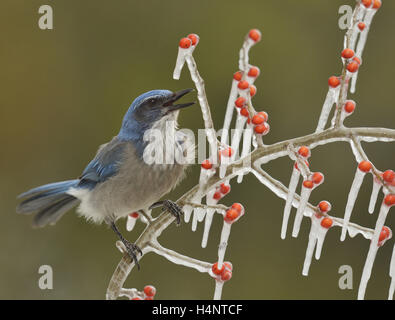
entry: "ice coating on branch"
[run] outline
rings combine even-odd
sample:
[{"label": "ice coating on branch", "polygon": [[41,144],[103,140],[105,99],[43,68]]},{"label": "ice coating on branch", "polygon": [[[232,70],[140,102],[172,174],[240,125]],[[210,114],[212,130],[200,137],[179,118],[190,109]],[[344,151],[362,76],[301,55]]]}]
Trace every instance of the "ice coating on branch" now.
[{"label": "ice coating on branch", "polygon": [[390,270],[389,275],[390,273],[391,281],[389,291],[388,300],[393,300],[394,293],[395,289],[395,243],[394,245],[391,259],[390,266]]},{"label": "ice coating on branch", "polygon": [[322,132],[324,129],[326,125],[332,108],[335,103],[337,103],[339,95],[340,85],[335,88],[329,87],[329,89],[325,100],[322,109],[321,113],[315,133],[316,132]]},{"label": "ice coating on branch", "polygon": [[346,206],[344,217],[344,221],[342,229],[340,241],[344,241],[346,236],[348,223],[349,223],[352,211],[353,211],[354,205],[356,200],[361,186],[366,173],[361,171],[357,168],[352,185],[350,189]]},{"label": "ice coating on branch", "polygon": [[216,281],[215,288],[215,290],[213,300],[221,300],[223,286],[224,284],[224,282],[218,280],[214,280]]},{"label": "ice coating on branch", "polygon": [[374,232],[370,245],[368,253],[363,270],[359,288],[358,293],[358,300],[363,300],[365,295],[367,284],[370,278],[372,269],[379,246],[379,237],[384,225],[390,207],[383,202],[381,206],[378,218],[376,224]]},{"label": "ice coating on branch", "polygon": [[221,144],[224,145],[228,145],[229,143],[228,138],[230,126],[232,120],[234,109],[234,103],[237,97],[238,92],[237,87],[237,85],[238,81],[234,79],[232,81],[231,91],[230,92],[225,115],[223,128],[221,138]]},{"label": "ice coating on branch", "polygon": [[289,190],[286,199],[285,207],[284,208],[282,225],[281,232],[281,238],[284,239],[286,238],[287,227],[290,214],[292,208],[292,204],[297,185],[299,180],[300,174],[299,170],[297,170],[294,165],[289,185]]},{"label": "ice coating on branch", "polygon": [[302,274],[307,277],[309,270],[314,250],[316,247],[315,255],[316,261],[320,258],[323,245],[328,229],[321,226],[321,222],[324,217],[318,217],[314,214],[311,218],[312,224],[311,222],[311,227],[309,235],[308,245],[306,250],[306,254]]},{"label": "ice coating on branch", "polygon": [[380,182],[374,177],[373,179],[373,183],[371,195],[369,205],[368,211],[371,215],[374,211],[377,200],[379,192],[382,186]]},{"label": "ice coating on branch", "polygon": [[221,269],[223,263],[226,250],[231,230],[231,224],[224,221],[221,233],[220,243],[218,249],[218,268]]},{"label": "ice coating on branch", "polygon": [[296,238],[297,237],[299,233],[302,220],[304,215],[304,211],[308,202],[312,189],[303,187],[302,185],[302,189],[300,198],[300,202],[296,213],[293,227],[292,236]]},{"label": "ice coating on branch", "polygon": [[[243,146],[241,154],[241,158],[243,158],[247,156],[250,152],[251,151],[251,147],[253,132],[253,128],[251,125],[247,125],[247,126],[243,133]],[[237,182],[240,183],[241,183],[243,179],[243,173],[241,173],[238,175]]]}]

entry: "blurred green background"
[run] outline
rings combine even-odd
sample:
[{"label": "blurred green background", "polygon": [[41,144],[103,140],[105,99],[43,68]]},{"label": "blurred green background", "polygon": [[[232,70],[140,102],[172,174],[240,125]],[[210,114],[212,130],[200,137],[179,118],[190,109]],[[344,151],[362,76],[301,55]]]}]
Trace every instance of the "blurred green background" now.
[{"label": "blurred green background", "polygon": [[[192,31],[202,38],[194,54],[206,87],[216,127],[221,127],[232,75],[237,70],[238,52],[245,34],[253,27],[263,30],[263,39],[251,52],[250,62],[260,67],[262,72],[256,83],[258,90],[254,106],[270,114],[271,133],[265,138],[267,144],[313,132],[328,88],[327,79],[341,70],[339,55],[342,48],[343,33],[338,26],[338,7],[343,4],[352,4],[356,1],[326,0],[173,1],[31,0],[2,0],[0,6],[1,51],[0,140],[2,150],[0,161],[0,299],[102,299],[121,254],[114,246],[116,237],[105,225],[97,226],[87,223],[72,212],[65,215],[56,226],[36,230],[31,228],[31,217],[15,214],[16,195],[34,186],[77,177],[94,155],[98,146],[117,133],[124,113],[134,98],[145,91],[160,88],[176,90],[192,87],[189,73],[184,70],[180,81],[171,80],[179,39]],[[327,234],[321,261],[313,261],[308,279],[301,275],[310,223],[305,218],[299,239],[280,240],[283,202],[250,176],[240,185],[233,184],[231,194],[223,201],[228,204],[238,201],[245,205],[247,214],[233,227],[226,258],[234,263],[234,279],[225,285],[223,299],[355,299],[369,242],[360,236],[340,243],[338,227]],[[374,21],[368,41],[356,92],[357,110],[345,125],[394,127],[393,83],[395,42],[391,36],[395,31],[395,2],[384,1]],[[141,261],[142,271],[133,271],[126,285],[140,289],[148,283],[157,286],[157,299],[212,299],[215,282],[206,275],[173,264],[151,253]],[[311,168],[325,173],[326,181],[312,196],[312,204],[324,199],[332,202],[334,215],[342,216],[356,165],[349,146],[343,142],[314,148]],[[168,228],[159,239],[164,246],[206,261],[215,262],[222,221],[216,216],[207,249],[201,249],[202,224],[194,234],[188,225]],[[379,251],[366,297],[370,299],[386,299],[389,287],[389,265],[393,243],[392,239]],[[392,144],[375,143],[366,146],[367,153],[381,170],[393,168],[395,152]],[[371,186],[371,181],[364,184],[351,220],[372,228],[377,216],[366,213]],[[270,163],[266,169],[288,186],[292,163],[286,158]],[[181,114],[180,125],[195,131],[203,125],[199,108],[191,108]],[[49,3],[54,11],[54,30],[38,29],[38,7]],[[38,289],[38,268],[46,263],[54,269],[54,290]],[[340,290],[338,286],[340,265],[351,265],[354,271],[353,290]],[[196,164],[187,178],[169,197],[174,200],[197,182],[199,169]],[[136,239],[143,226],[139,224],[127,237],[132,241]],[[395,226],[393,212],[385,224]]]}]

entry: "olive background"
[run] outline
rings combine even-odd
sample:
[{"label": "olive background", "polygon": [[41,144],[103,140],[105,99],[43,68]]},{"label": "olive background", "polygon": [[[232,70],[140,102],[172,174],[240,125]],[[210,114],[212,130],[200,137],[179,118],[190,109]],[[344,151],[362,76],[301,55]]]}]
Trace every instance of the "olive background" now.
[{"label": "olive background", "polygon": [[[317,0],[180,1],[29,0],[2,0],[0,6],[0,89],[0,145],[0,299],[103,299],[110,278],[121,256],[115,246],[116,235],[104,225],[96,226],[76,216],[74,210],[63,217],[56,226],[37,229],[31,228],[31,217],[15,214],[16,195],[38,185],[77,177],[94,155],[98,146],[117,134],[123,115],[135,97],[151,89],[179,90],[193,86],[188,71],[184,70],[179,81],[172,80],[179,38],[193,32],[199,34],[200,42],[194,54],[206,88],[216,128],[221,128],[233,72],[237,71],[238,53],[246,32],[253,27],[263,31],[263,40],[251,50],[250,62],[260,67],[262,72],[256,83],[258,91],[253,101],[256,108],[269,112],[271,131],[264,141],[268,144],[311,133],[315,128],[327,90],[327,78],[341,71],[340,55],[344,32],[338,28],[339,7],[344,4],[354,5],[355,1]],[[307,242],[310,222],[305,218],[298,238],[279,239],[284,201],[278,198],[251,176],[247,176],[241,185],[233,183],[231,193],[222,203],[242,202],[246,208],[246,215],[233,227],[226,256],[234,265],[233,279],[224,286],[223,299],[355,299],[369,244],[361,235],[340,243],[340,228],[329,230],[320,261],[313,261],[308,278],[301,275]],[[385,1],[375,17],[364,55],[356,93],[352,97],[357,103],[357,110],[346,122],[346,126],[365,126],[394,127],[394,75],[393,54],[395,50],[395,2]],[[160,256],[149,254],[141,260],[141,271],[133,270],[125,286],[140,289],[148,283],[157,287],[157,299],[211,299],[214,291],[214,279],[191,269],[172,264]],[[313,149],[311,169],[325,173],[325,183],[312,194],[311,203],[326,199],[332,202],[332,215],[342,216],[356,166],[348,143],[335,143]],[[216,216],[207,249],[201,249],[202,224],[194,234],[188,224],[169,227],[159,239],[162,245],[199,259],[215,263],[222,221]],[[367,290],[367,299],[386,299],[390,282],[389,267],[393,244],[393,238],[379,252]],[[394,168],[394,144],[375,143],[364,145],[369,156],[379,169]],[[372,179],[367,179],[363,186],[351,220],[372,228],[378,215],[368,215],[367,209]],[[287,186],[292,168],[291,159],[281,158],[266,165],[265,169]],[[179,119],[180,126],[196,131],[203,126],[199,107],[192,107],[182,112]],[[54,11],[54,30],[41,30],[38,26],[38,7],[49,3]],[[186,179],[167,197],[174,200],[198,182],[199,166],[194,164]],[[40,265],[51,265],[54,272],[54,290],[40,290],[38,284]],[[339,290],[340,265],[350,265],[353,269],[353,290]],[[144,228],[141,222],[127,237],[133,242]],[[394,212],[390,212],[386,225],[394,226]],[[119,221],[120,229],[125,232],[125,221]]]}]

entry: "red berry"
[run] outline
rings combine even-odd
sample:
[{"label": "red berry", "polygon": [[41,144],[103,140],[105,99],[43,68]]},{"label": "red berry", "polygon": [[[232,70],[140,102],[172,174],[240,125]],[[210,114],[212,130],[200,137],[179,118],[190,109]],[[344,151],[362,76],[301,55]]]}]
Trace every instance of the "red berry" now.
[{"label": "red berry", "polygon": [[233,204],[232,204],[231,208],[236,210],[239,214],[242,214],[244,211],[244,207],[239,203],[235,203]]},{"label": "red berry", "polygon": [[301,146],[298,150],[298,154],[303,157],[306,158],[310,157],[310,150],[309,148],[305,146]]},{"label": "red berry", "polygon": [[381,0],[374,0],[373,3],[373,9],[378,9],[380,8],[382,4]]},{"label": "red berry", "polygon": [[220,200],[222,198],[222,194],[218,191],[216,191],[213,196],[214,199],[216,200]]},{"label": "red berry", "polygon": [[243,80],[238,83],[238,88],[242,90],[244,90],[248,88],[249,86],[249,85],[248,81]]},{"label": "red berry", "polygon": [[190,40],[191,38],[192,44],[194,46],[198,43],[199,39],[199,36],[195,34],[189,34],[188,37]]},{"label": "red berry", "polygon": [[356,62],[357,63],[359,64],[357,65],[361,65],[361,59],[358,57],[354,57],[352,60]]},{"label": "red berry", "polygon": [[251,97],[255,96],[257,89],[255,85],[250,85],[250,95]]},{"label": "red berry", "polygon": [[330,218],[326,217],[324,218],[323,218],[321,222],[321,226],[328,229],[332,226],[333,222],[334,221]]},{"label": "red berry", "polygon": [[220,186],[220,192],[225,195],[225,194],[229,193],[231,188],[230,185],[227,185],[223,183]]},{"label": "red berry", "polygon": [[251,29],[248,34],[250,39],[251,39],[255,42],[256,42],[260,41],[261,37],[261,32],[257,29]]},{"label": "red berry", "polygon": [[362,0],[362,4],[367,8],[369,8],[371,6],[372,2],[372,0]]},{"label": "red berry", "polygon": [[255,78],[259,76],[260,72],[259,68],[257,67],[252,67],[249,69],[248,76],[251,77]]},{"label": "red berry", "polygon": [[233,270],[233,266],[231,262],[225,262],[223,263],[225,267],[225,268],[231,271]]},{"label": "red berry", "polygon": [[144,291],[145,295],[151,297],[155,296],[156,292],[156,288],[150,285],[148,285],[144,287]]},{"label": "red berry", "polygon": [[312,180],[314,184],[318,184],[322,183],[324,179],[324,175],[323,174],[319,172],[315,172],[312,177]]},{"label": "red berry", "polygon": [[134,212],[128,215],[133,218],[138,218],[139,217],[139,213],[138,212]]},{"label": "red berry", "polygon": [[235,106],[239,108],[240,108],[244,107],[246,103],[246,99],[242,97],[240,97],[236,99],[235,102]]},{"label": "red berry", "polygon": [[366,25],[365,23],[361,22],[358,23],[358,29],[359,27],[360,31],[363,31],[365,29]]},{"label": "red berry", "polygon": [[340,85],[340,80],[339,78],[335,76],[331,76],[328,80],[328,83],[330,87],[335,88]]},{"label": "red berry", "polygon": [[386,182],[391,183],[394,181],[395,177],[395,172],[391,170],[386,170],[383,174],[383,178]]},{"label": "red berry", "polygon": [[207,159],[201,162],[203,163],[201,164],[202,168],[206,169],[207,170],[212,168],[213,167],[212,163],[208,160]]},{"label": "red berry", "polygon": [[392,233],[391,228],[390,230],[387,226],[383,226],[382,231],[383,231],[387,234],[387,238],[391,236]]},{"label": "red berry", "polygon": [[358,168],[362,171],[366,173],[369,172],[372,168],[372,164],[368,161],[361,161],[358,166]]},{"label": "red berry", "polygon": [[232,208],[227,210],[224,218],[225,222],[230,223],[234,222],[240,215],[240,213],[236,210]]},{"label": "red berry", "polygon": [[153,300],[153,297],[148,296],[146,297],[145,298],[144,300]]},{"label": "red berry", "polygon": [[231,147],[227,147],[229,148],[223,149],[220,151],[220,155],[226,157],[231,157],[233,153],[233,149]]},{"label": "red berry", "polygon": [[393,206],[395,203],[395,195],[391,194],[388,194],[384,199],[384,203],[388,206]]},{"label": "red berry", "polygon": [[264,123],[260,125],[255,126],[254,131],[258,134],[266,135],[270,130],[270,128],[269,124],[265,122],[266,123]]},{"label": "red berry", "polygon": [[243,116],[248,118],[249,116],[249,112],[247,108],[245,107],[244,107],[240,109],[240,114]]},{"label": "red berry", "polygon": [[331,210],[331,204],[327,201],[321,201],[318,206],[320,211],[323,212],[327,212]]},{"label": "red berry", "polygon": [[192,40],[188,38],[182,38],[179,43],[179,47],[185,49],[189,48],[192,44]]},{"label": "red berry", "polygon": [[355,102],[352,100],[347,100],[344,106],[344,109],[346,112],[352,114],[355,109]]},{"label": "red berry", "polygon": [[379,238],[379,242],[383,241],[384,240],[388,237],[388,234],[386,230],[384,230],[384,226],[382,230],[380,233]]},{"label": "red berry", "polygon": [[232,276],[232,272],[229,270],[224,270],[224,271],[221,275],[221,279],[222,281],[226,281],[230,280]]},{"label": "red berry", "polygon": [[341,54],[342,57],[346,59],[349,59],[353,57],[355,53],[354,52],[352,49],[347,48],[343,50]]},{"label": "red berry", "polygon": [[352,73],[354,73],[358,70],[359,66],[359,63],[355,61],[350,62],[347,66],[347,70]]},{"label": "red berry", "polygon": [[236,81],[240,81],[242,78],[242,72],[240,71],[238,71],[234,73],[233,77]]},{"label": "red berry", "polygon": [[314,185],[313,181],[307,180],[306,179],[303,183],[303,185],[305,188],[312,189]]},{"label": "red berry", "polygon": [[219,275],[224,271],[225,267],[225,265],[223,264],[221,269],[218,269],[218,262],[217,262],[212,265],[212,269],[211,269],[214,274]]},{"label": "red berry", "polygon": [[131,298],[131,300],[143,300],[139,297],[133,297],[135,298]]},{"label": "red berry", "polygon": [[255,115],[254,115],[252,119],[252,123],[255,125],[259,125],[265,122],[265,120],[266,122],[265,117],[261,116],[263,115],[257,114]]},{"label": "red berry", "polygon": [[265,118],[265,121],[268,121],[268,114],[266,112],[262,111],[257,113],[259,114],[257,115],[259,115]]}]

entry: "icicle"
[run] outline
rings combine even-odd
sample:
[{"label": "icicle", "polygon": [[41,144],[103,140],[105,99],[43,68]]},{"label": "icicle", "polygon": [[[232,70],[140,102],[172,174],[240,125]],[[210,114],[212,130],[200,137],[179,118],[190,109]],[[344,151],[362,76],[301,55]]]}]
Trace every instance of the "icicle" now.
[{"label": "icicle", "polygon": [[366,172],[362,172],[359,168],[357,168],[352,185],[350,189],[346,206],[343,224],[340,241],[344,241],[346,236],[348,224],[350,220],[351,215],[357,197]]},{"label": "icicle", "polygon": [[323,131],[328,120],[333,104],[337,101],[339,93],[340,85],[335,88],[330,87],[323,105],[321,113],[315,133]]},{"label": "icicle", "polygon": [[[253,133],[253,127],[249,125],[246,126],[248,127],[244,130],[243,137],[243,146],[242,150],[241,157],[242,158],[246,157],[250,152],[251,148],[251,144]],[[240,183],[242,182],[244,174],[242,173],[241,172],[238,176],[237,182]]]},{"label": "icicle", "polygon": [[317,241],[317,236],[319,225],[320,218],[319,220],[314,214],[311,218],[311,227],[309,235],[308,246],[307,246],[305,258],[303,268],[302,275],[307,276],[309,271],[309,267],[310,267],[313,254]]},{"label": "icicle", "polygon": [[356,56],[360,58],[362,57],[363,52],[367,39],[368,34],[371,24],[373,18],[377,10],[371,9],[367,9],[365,16],[363,20],[366,26],[364,32],[361,33],[357,46],[356,52]]},{"label": "icicle", "polygon": [[238,81],[234,79],[233,79],[230,93],[227,105],[223,128],[221,138],[221,144],[224,145],[228,145],[229,143],[228,138],[231,121],[233,116],[234,108],[234,103],[237,97],[238,92],[237,87]]},{"label": "icicle", "polygon": [[231,229],[231,224],[224,221],[222,230],[221,235],[220,243],[218,249],[218,269],[221,269],[224,259],[224,257],[226,250]]},{"label": "icicle", "polygon": [[303,187],[302,185],[302,189],[300,199],[299,206],[296,213],[292,234],[292,236],[296,238],[298,236],[305,209],[312,190],[312,189]]},{"label": "icicle", "polygon": [[235,129],[232,138],[231,147],[233,151],[232,158],[231,156],[232,161],[235,160],[236,155],[238,152],[241,138],[245,124],[246,124],[247,118],[238,113],[236,120]]},{"label": "icicle", "polygon": [[191,220],[190,219],[193,209],[193,207],[189,205],[184,205],[186,206],[183,206],[184,219],[185,223],[187,223]]},{"label": "icicle", "polygon": [[138,220],[139,215],[136,211],[135,213],[129,214],[127,218],[126,229],[128,232],[132,231],[135,225],[137,218]]},{"label": "icicle", "polygon": [[286,238],[286,234],[289,217],[296,188],[299,180],[300,174],[299,170],[294,167],[293,165],[293,169],[289,185],[289,188],[286,200],[285,208],[284,208],[282,225],[281,232],[281,238],[284,239]]},{"label": "icicle", "polygon": [[372,191],[370,199],[368,212],[371,214],[374,212],[375,207],[377,200],[379,191],[380,191],[382,185],[381,184],[374,176],[373,178],[373,184]]},{"label": "icicle", "polygon": [[374,232],[370,245],[368,253],[363,270],[359,288],[358,293],[358,299],[363,301],[368,281],[370,278],[372,269],[377,252],[379,247],[378,243],[380,234],[384,225],[390,206],[388,206],[383,202],[379,213]]},{"label": "icicle", "polygon": [[213,300],[221,300],[222,291],[224,282],[219,280],[216,280],[216,282],[214,296]]},{"label": "icicle", "polygon": [[192,226],[192,230],[193,232],[196,231],[197,227],[197,223],[203,221],[206,214],[206,210],[202,208],[195,208],[193,214]]},{"label": "icicle", "polygon": [[191,55],[194,50],[196,46],[192,45],[188,48],[183,48],[179,46],[178,51],[175,68],[173,74],[173,79],[178,80],[180,79],[181,72],[184,65],[186,61],[186,57],[187,55]]},{"label": "icicle", "polygon": [[391,260],[390,267],[390,272],[391,282],[389,290],[388,300],[393,300],[394,293],[395,289],[395,243],[394,246]]},{"label": "icicle", "polygon": [[[211,227],[213,216],[216,210],[208,208],[206,213],[205,220],[204,230],[201,245],[204,249],[207,245],[208,238]],[[214,194],[216,191],[215,187],[207,193],[206,200],[207,205],[213,205],[217,204],[217,200],[213,198]]]},{"label": "icicle", "polygon": [[[329,229],[328,227],[324,227],[321,225],[320,224],[317,235],[317,244],[315,254],[315,259],[318,260],[320,259],[323,245],[326,235]],[[321,221],[322,222],[323,218]]]}]

